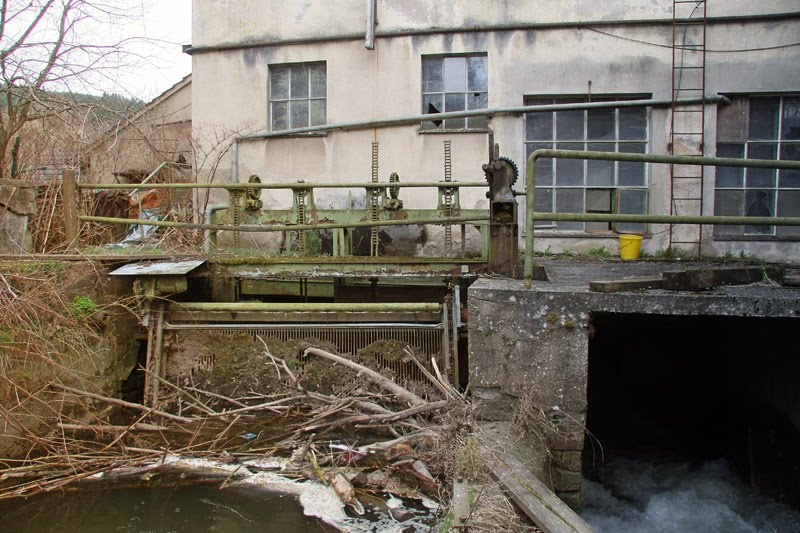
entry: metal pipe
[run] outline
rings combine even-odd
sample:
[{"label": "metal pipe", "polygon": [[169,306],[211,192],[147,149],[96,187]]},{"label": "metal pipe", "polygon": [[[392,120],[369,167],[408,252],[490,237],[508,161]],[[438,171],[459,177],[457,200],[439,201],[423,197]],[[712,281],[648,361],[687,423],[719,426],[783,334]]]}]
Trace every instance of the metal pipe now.
[{"label": "metal pipe", "polygon": [[[238,138],[240,142],[284,137],[307,133],[322,132],[336,130],[352,130],[411,125],[434,120],[502,115],[507,114],[521,114],[530,112],[562,110],[577,110],[603,108],[672,106],[673,99],[644,99],[642,100],[632,100],[605,102],[500,107],[430,114],[422,114],[384,119],[374,119],[345,122],[276,131],[267,131],[243,136]],[[694,105],[704,103],[709,104],[720,103],[729,104],[730,102],[726,97],[719,95],[700,98],[690,98],[675,100],[675,105]]]},{"label": "metal pipe", "polygon": [[211,311],[234,312],[339,312],[404,312],[437,313],[441,312],[441,305],[437,303],[416,303],[394,302],[376,303],[372,302],[366,303],[341,303],[321,302],[299,303],[226,302],[174,302],[169,305],[169,311],[189,311],[198,312]]},{"label": "metal pipe", "polygon": [[[139,184],[125,184],[113,183],[105,184],[99,183],[77,184],[78,189],[137,189],[154,188],[177,189],[219,189],[236,190],[259,189],[287,189],[296,190],[322,188],[338,189],[345,188],[379,189],[388,187],[401,188],[446,187],[443,182],[435,181],[426,181],[422,182],[401,182],[393,183],[381,182],[377,183],[357,182],[347,182],[343,183],[329,182],[293,183],[162,183],[145,185]],[[447,188],[479,187],[488,188],[487,182],[449,182],[445,184]]]},{"label": "metal pipe", "polygon": [[715,225],[744,225],[800,226],[800,217],[736,216],[700,215],[658,215],[636,214],[586,213],[560,213],[532,212],[533,220],[540,220],[598,222],[652,223],[679,224],[691,224],[696,225],[708,223]]},{"label": "metal pipe", "polygon": [[365,41],[365,48],[369,50],[374,50],[376,18],[377,0],[366,0],[366,18]]},{"label": "metal pipe", "polygon": [[710,216],[642,215],[599,214],[573,213],[534,213],[535,201],[535,171],[536,161],[541,158],[556,158],[590,160],[623,161],[652,163],[759,168],[800,169],[800,161],[787,161],[688,156],[679,156],[563,150],[542,149],[532,152],[527,161],[526,184],[526,202],[524,276],[525,288],[531,288],[533,275],[534,220],[559,220],[563,216],[568,216],[562,220],[606,221],[683,224],[736,225],[740,224],[759,225],[800,225],[800,217],[744,217]]},{"label": "metal pipe", "polygon": [[[403,29],[383,31],[376,31],[375,38],[389,38],[446,34],[544,30],[605,28],[614,27],[670,26],[673,22],[672,18],[652,19],[571,21],[477,25],[466,27],[439,27],[419,29]],[[255,48],[315,44],[346,41],[359,41],[364,39],[364,33],[350,33],[330,36],[268,41],[261,41],[192,47],[187,46],[182,50],[188,54],[250,49]],[[794,12],[708,17],[708,24],[751,23],[790,20],[800,18],[800,12]]]},{"label": "metal pipe", "polygon": [[468,223],[485,222],[489,220],[489,215],[466,217],[447,217],[419,219],[364,221],[345,223],[301,224],[289,225],[285,224],[277,225],[266,224],[262,225],[241,225],[237,226],[218,224],[205,224],[164,221],[129,219],[108,217],[82,216],[78,217],[80,221],[120,224],[138,224],[161,227],[216,230],[222,231],[257,232],[267,232],[335,229],[359,227],[373,227],[457,223]]},{"label": "metal pipe", "polygon": [[275,324],[253,323],[197,323],[175,324],[165,322],[164,326],[166,330],[207,330],[211,329],[218,330],[272,330],[279,331],[287,329],[316,330],[343,330],[352,331],[362,329],[389,328],[402,328],[412,330],[441,330],[443,324],[437,323],[403,322],[362,322],[352,323],[348,322],[328,323],[279,323]]}]

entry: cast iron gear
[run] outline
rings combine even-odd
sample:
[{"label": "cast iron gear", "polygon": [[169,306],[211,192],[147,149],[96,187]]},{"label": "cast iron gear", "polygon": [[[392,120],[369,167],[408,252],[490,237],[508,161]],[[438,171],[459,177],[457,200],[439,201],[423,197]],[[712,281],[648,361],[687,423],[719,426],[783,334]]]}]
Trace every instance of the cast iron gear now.
[{"label": "cast iron gear", "polygon": [[[510,164],[513,170],[513,179],[509,185],[513,187],[517,180],[519,175],[518,167],[514,161],[504,156],[501,156],[492,161],[493,164],[496,161],[504,161]],[[488,182],[488,175],[486,178]]]}]

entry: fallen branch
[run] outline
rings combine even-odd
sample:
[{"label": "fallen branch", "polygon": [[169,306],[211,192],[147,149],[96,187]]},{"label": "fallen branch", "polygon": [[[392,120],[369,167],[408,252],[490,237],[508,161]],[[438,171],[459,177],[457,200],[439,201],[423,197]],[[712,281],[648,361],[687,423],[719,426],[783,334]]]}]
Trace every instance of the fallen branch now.
[{"label": "fallen branch", "polygon": [[102,433],[118,433],[132,430],[148,432],[174,431],[179,429],[165,426],[143,423],[137,423],[130,426],[107,425],[99,424],[79,424],[57,423],[58,428],[70,431],[92,431]]},{"label": "fallen branch", "polygon": [[51,386],[56,388],[79,396],[83,396],[108,403],[141,411],[151,413],[157,416],[184,423],[192,423],[198,420],[175,415],[162,411],[147,407],[143,405],[116,399],[73,388],[57,383],[52,383]]},{"label": "fallen branch", "polygon": [[420,397],[395,383],[391,380],[364,366],[332,353],[313,347],[309,347],[303,352],[306,357],[310,354],[324,358],[355,370],[380,386],[393,394],[399,399],[415,406],[423,405],[428,403]]}]

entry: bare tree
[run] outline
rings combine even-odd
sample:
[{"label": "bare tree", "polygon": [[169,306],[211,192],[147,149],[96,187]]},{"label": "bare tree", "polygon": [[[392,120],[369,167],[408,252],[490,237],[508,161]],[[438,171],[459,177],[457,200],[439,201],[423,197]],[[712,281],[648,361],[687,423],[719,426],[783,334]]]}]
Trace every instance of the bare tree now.
[{"label": "bare tree", "polygon": [[55,92],[89,92],[99,81],[112,76],[132,59],[131,53],[125,45],[136,39],[119,39],[121,25],[132,20],[137,12],[141,15],[142,5],[135,6],[126,2],[107,3],[102,0],[0,0],[0,174],[8,177],[15,138],[27,123],[35,119],[44,119],[65,113],[77,103],[61,96],[56,98]]}]

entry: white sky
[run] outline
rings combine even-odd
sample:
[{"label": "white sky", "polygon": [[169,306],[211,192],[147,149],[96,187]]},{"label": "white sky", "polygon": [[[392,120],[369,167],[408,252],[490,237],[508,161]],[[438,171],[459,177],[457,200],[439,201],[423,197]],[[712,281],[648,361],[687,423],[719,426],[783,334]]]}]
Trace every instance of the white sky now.
[{"label": "white sky", "polygon": [[191,71],[191,57],[181,52],[181,45],[191,43],[191,0],[132,0],[136,4],[140,4],[145,13],[143,20],[129,30],[131,34],[163,41],[147,52],[155,56],[152,61],[140,61],[136,66],[121,73],[118,81],[119,89],[108,87],[107,91],[134,96],[149,101],[179,81]]}]

